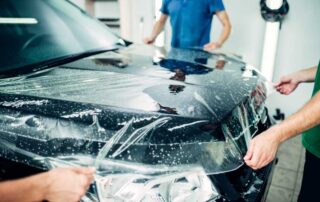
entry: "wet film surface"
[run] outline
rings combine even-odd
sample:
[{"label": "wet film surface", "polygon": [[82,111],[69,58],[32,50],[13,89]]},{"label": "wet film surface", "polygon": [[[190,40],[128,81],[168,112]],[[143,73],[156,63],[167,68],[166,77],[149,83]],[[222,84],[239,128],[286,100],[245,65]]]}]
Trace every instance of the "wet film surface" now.
[{"label": "wet film surface", "polygon": [[[266,121],[266,115],[264,103],[268,93],[270,85],[256,70],[237,59],[223,54],[211,54],[197,51],[173,50],[162,55],[156,52],[154,57],[141,57],[138,46],[124,51],[111,52],[88,58],[46,71],[26,76],[0,80],[0,156],[15,161],[43,169],[65,166],[93,166],[97,168],[96,179],[96,191],[88,194],[83,200],[88,201],[128,200],[133,201],[193,201],[201,196],[202,202],[219,196],[207,175],[233,171],[243,165],[242,159],[247,149],[248,142],[257,131],[257,123]],[[176,186],[182,187],[177,191]]]}]

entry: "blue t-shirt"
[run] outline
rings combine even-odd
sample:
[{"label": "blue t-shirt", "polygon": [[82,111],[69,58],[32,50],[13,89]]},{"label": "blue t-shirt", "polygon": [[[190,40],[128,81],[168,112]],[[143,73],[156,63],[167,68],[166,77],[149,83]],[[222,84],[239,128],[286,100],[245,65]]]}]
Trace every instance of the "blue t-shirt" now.
[{"label": "blue t-shirt", "polygon": [[213,16],[217,11],[221,11],[225,10],[222,0],[163,0],[162,7],[160,10],[162,13],[170,16],[170,21],[172,28],[172,37],[171,46],[178,48],[195,48],[202,47],[206,44],[210,42],[210,36],[212,20]]}]

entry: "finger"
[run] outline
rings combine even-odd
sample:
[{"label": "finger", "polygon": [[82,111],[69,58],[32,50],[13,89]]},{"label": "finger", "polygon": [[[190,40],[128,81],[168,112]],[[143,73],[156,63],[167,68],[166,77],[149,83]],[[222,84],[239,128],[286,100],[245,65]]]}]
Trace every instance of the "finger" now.
[{"label": "finger", "polygon": [[205,45],[204,46],[205,51],[206,50],[210,50],[211,48],[211,44],[210,43]]},{"label": "finger", "polygon": [[268,157],[267,156],[262,154],[260,158],[258,160],[258,164],[257,162],[256,168],[259,169],[263,167],[264,167],[266,160],[267,162]]},{"label": "finger", "polygon": [[259,168],[260,169],[264,167],[270,163],[271,161],[268,159],[264,160],[264,161],[260,163]]},{"label": "finger", "polygon": [[92,175],[95,171],[95,168],[89,168],[79,167],[75,167],[71,169],[73,170],[73,171],[80,174]]},{"label": "finger", "polygon": [[262,163],[262,167],[260,168],[262,168],[268,165],[268,164],[272,161],[268,159],[266,160]]},{"label": "finger", "polygon": [[254,143],[251,139],[251,142],[250,142],[248,150],[244,158],[245,161],[251,160],[251,159],[253,155],[254,145]]},{"label": "finger", "polygon": [[281,85],[277,86],[277,89],[283,89],[287,86],[284,86],[287,84],[279,84]]},{"label": "finger", "polygon": [[247,166],[252,168],[253,165],[252,165],[250,161],[245,161],[245,162]]},{"label": "finger", "polygon": [[284,90],[284,94],[287,95],[291,93],[293,91],[291,89],[287,88],[285,89]]},{"label": "finger", "polygon": [[78,187],[78,189],[76,191],[77,194],[80,199],[86,194],[88,189],[87,189],[84,187]]},{"label": "finger", "polygon": [[279,87],[281,85],[281,81],[280,81],[276,83],[273,83],[274,88],[275,87]]},{"label": "finger", "polygon": [[250,159],[249,161],[245,161],[245,162],[247,166],[253,168],[251,169],[255,169],[256,168],[254,164]]},{"label": "finger", "polygon": [[260,159],[261,157],[261,155],[259,151],[257,151],[253,152],[253,154],[251,160],[250,159],[252,167],[257,167]]},{"label": "finger", "polygon": [[94,182],[94,177],[92,176],[86,176],[88,181],[88,185],[92,184],[93,180]]},{"label": "finger", "polygon": [[282,78],[275,84],[278,86],[284,85],[284,84],[288,83],[288,81]]}]

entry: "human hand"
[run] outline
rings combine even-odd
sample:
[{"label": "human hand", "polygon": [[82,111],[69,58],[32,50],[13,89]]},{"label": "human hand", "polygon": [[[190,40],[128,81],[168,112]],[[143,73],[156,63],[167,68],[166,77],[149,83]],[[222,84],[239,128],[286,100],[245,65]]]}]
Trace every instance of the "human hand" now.
[{"label": "human hand", "polygon": [[204,50],[207,51],[208,51],[220,48],[223,46],[219,43],[213,42],[212,42],[210,43],[209,43],[204,46]]},{"label": "human hand", "polygon": [[297,73],[293,73],[295,74],[286,75],[288,76],[283,76],[278,83],[274,84],[274,86],[278,92],[280,92],[282,94],[288,95],[294,91],[298,86],[301,83],[299,79],[299,74]]},{"label": "human hand", "polygon": [[93,173],[96,171],[92,168],[83,168],[80,167],[76,168],[60,168],[54,169],[46,173],[46,181],[47,185],[44,191],[44,199],[51,202],[66,202],[64,201],[73,202],[77,202],[81,200],[82,196],[84,196],[86,192],[93,180]]},{"label": "human hand", "polygon": [[275,158],[277,150],[281,142],[279,139],[278,134],[276,129],[272,128],[271,128],[257,136],[250,141],[249,148],[246,155],[245,154],[244,160],[247,165],[255,170],[259,169],[265,166],[271,162]]},{"label": "human hand", "polygon": [[147,44],[153,44],[155,41],[156,40],[150,37],[145,37],[143,40],[144,43]]}]

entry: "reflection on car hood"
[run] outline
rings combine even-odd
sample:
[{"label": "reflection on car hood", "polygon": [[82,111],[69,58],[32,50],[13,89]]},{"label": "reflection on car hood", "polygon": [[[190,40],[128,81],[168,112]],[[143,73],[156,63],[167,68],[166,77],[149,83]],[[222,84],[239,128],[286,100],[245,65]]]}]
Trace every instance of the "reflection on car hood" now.
[{"label": "reflection on car hood", "polygon": [[[206,173],[216,173],[234,170],[243,164],[242,157],[246,151],[248,142],[257,130],[257,124],[266,118],[264,103],[267,92],[265,80],[253,69],[237,59],[223,54],[214,54],[198,51],[173,49],[168,53],[156,53],[156,58],[149,54],[156,50],[149,47],[134,46],[115,52],[109,52],[80,60],[48,71],[27,76],[0,80],[0,118],[1,148],[0,156],[47,169],[48,166],[37,161],[40,157],[54,159],[65,156],[87,155],[99,159],[109,158],[137,164],[176,166],[185,165],[197,165],[202,167]],[[6,151],[11,150],[13,154]]]},{"label": "reflection on car hood", "polygon": [[[252,93],[262,80],[253,70],[247,70],[245,64],[222,55],[216,55],[198,51],[172,49],[166,58],[156,58],[135,54],[136,48],[132,47],[127,50],[116,52],[109,52],[92,57],[83,59],[54,69],[46,74],[27,77],[28,78],[0,82],[1,92],[9,94],[35,96],[44,98],[94,104],[148,112],[158,112],[186,117],[203,118],[209,119],[214,122],[219,122],[231,112],[235,107]],[[244,76],[249,71],[252,76]]]}]

